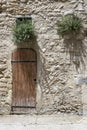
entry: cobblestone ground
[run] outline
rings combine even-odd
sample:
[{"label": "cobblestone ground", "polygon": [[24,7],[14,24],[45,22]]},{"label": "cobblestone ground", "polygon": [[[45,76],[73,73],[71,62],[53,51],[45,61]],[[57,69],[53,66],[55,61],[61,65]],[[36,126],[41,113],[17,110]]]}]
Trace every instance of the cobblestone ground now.
[{"label": "cobblestone ground", "polygon": [[49,115],[50,116],[46,115],[43,116],[39,115],[41,116],[36,115],[38,116],[31,115],[33,116],[23,115],[12,115],[8,116],[0,116],[0,130],[87,130],[87,116],[83,116],[69,115],[51,115],[53,116]]}]

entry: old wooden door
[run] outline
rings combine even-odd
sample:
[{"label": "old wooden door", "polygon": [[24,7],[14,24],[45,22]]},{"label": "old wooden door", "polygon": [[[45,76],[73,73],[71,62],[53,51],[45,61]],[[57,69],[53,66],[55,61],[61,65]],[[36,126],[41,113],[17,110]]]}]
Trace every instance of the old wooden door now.
[{"label": "old wooden door", "polygon": [[19,48],[21,49],[17,49],[13,52],[12,57],[12,65],[13,81],[13,87],[12,91],[13,89],[12,96],[12,111],[13,113],[17,112],[19,113],[24,112],[28,113],[29,108],[35,108],[36,102],[36,54],[34,50],[25,48]]}]

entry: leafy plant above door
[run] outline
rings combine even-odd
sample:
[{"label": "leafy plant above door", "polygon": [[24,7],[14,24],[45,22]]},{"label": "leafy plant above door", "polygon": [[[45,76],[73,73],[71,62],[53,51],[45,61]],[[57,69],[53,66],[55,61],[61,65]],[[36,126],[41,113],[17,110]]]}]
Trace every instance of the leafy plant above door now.
[{"label": "leafy plant above door", "polygon": [[24,42],[28,42],[28,41],[33,39],[34,37],[35,39],[34,25],[32,24],[32,20],[31,19],[23,18],[22,19],[18,19],[16,20],[16,24],[13,29],[13,40],[15,44],[19,44]]}]

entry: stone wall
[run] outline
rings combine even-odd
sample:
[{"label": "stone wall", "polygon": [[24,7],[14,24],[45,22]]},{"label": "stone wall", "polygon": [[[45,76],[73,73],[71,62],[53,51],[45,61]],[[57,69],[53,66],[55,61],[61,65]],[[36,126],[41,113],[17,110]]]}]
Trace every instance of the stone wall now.
[{"label": "stone wall", "polygon": [[[74,40],[70,41],[68,40],[67,42],[62,39],[57,33],[57,26],[56,24],[59,19],[64,15],[72,13],[77,13],[77,15],[83,19],[83,23],[85,27],[87,22],[86,18],[87,8],[87,4],[86,0],[59,0],[61,1],[55,0],[43,0],[45,1],[39,0],[33,0],[35,1],[29,0],[0,0],[0,114],[9,114],[11,110],[12,94],[12,75],[11,58],[11,54],[15,47],[14,43],[12,41],[12,29],[15,23],[16,17],[16,15],[23,14],[31,15],[32,16],[32,20],[34,24],[37,37],[37,43],[38,49],[35,50],[38,52],[38,59],[37,92],[37,104],[36,109],[38,114],[54,114],[62,112],[63,113],[75,113],[79,114],[82,113],[83,109],[83,102],[82,97],[83,93],[82,88],[84,83],[78,83],[79,81],[79,77],[84,79],[87,75],[86,70],[87,70],[86,63],[86,42],[87,40],[85,36],[83,40],[78,38],[75,42]],[[72,50],[68,50],[72,48],[70,48],[65,45],[70,44],[70,42],[74,42],[78,43],[79,47],[77,46]]]}]

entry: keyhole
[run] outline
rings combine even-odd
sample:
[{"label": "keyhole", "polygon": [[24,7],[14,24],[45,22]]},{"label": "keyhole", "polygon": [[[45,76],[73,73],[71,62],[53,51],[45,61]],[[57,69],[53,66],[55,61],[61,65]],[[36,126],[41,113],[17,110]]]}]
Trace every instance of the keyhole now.
[{"label": "keyhole", "polygon": [[36,82],[36,79],[33,80]]}]

